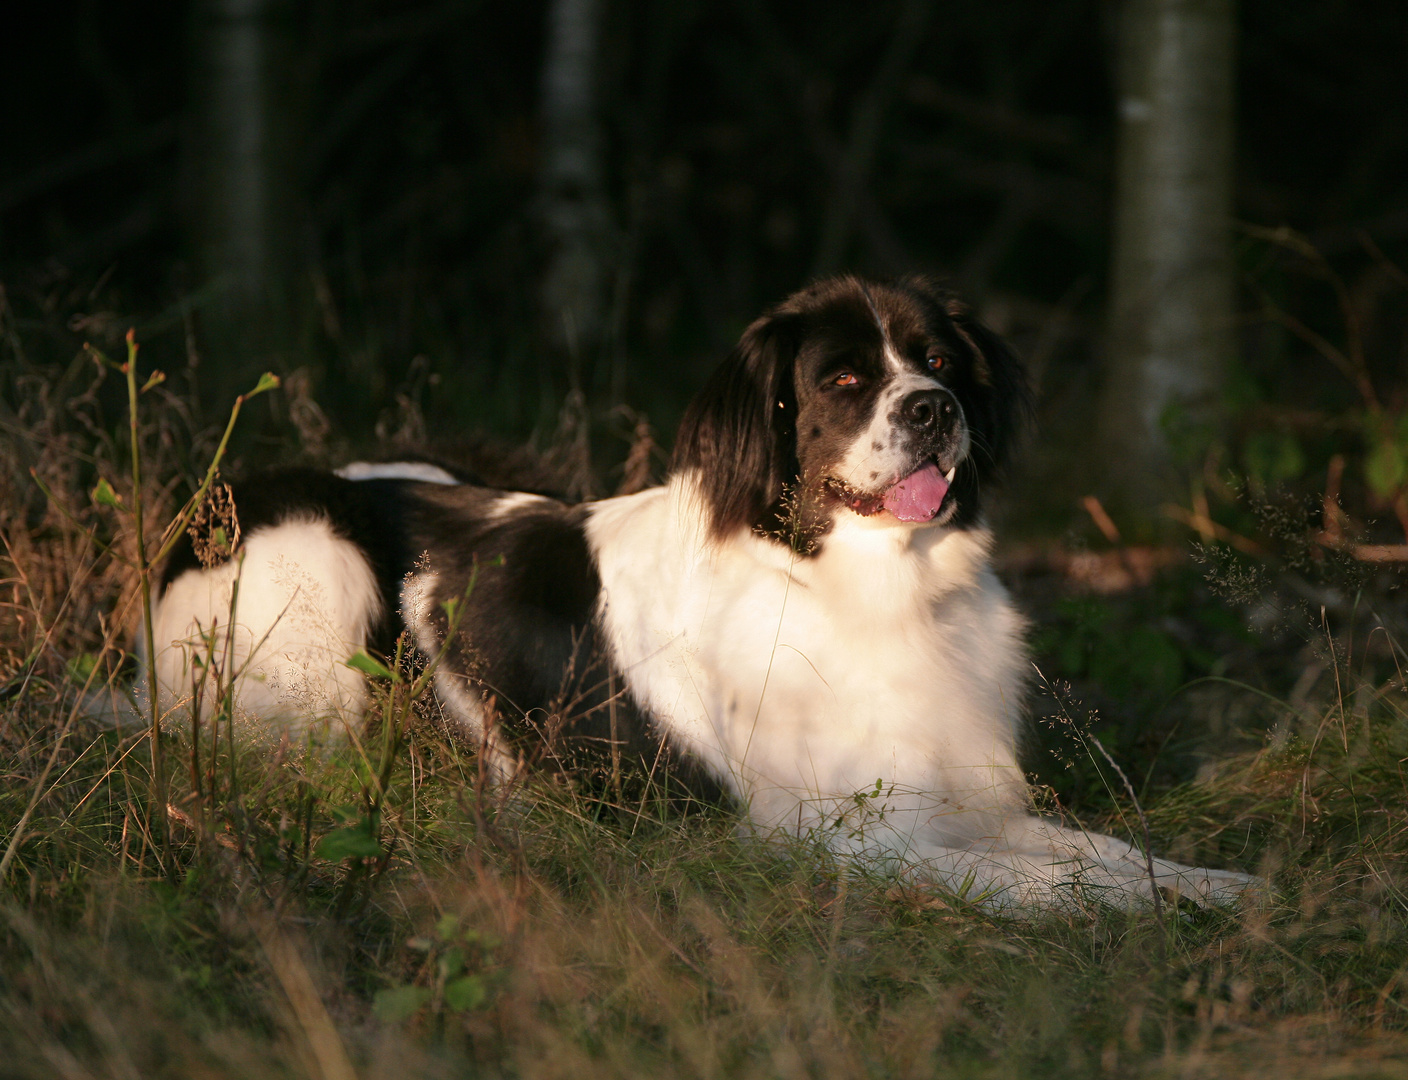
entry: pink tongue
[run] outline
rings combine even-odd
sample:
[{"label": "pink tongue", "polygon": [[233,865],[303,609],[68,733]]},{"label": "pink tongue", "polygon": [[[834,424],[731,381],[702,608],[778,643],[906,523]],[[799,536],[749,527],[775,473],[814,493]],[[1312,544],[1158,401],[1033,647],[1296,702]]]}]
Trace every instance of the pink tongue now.
[{"label": "pink tongue", "polygon": [[884,507],[900,521],[921,522],[931,520],[938,512],[950,485],[935,463],[929,463],[902,479],[887,491],[883,500]]}]

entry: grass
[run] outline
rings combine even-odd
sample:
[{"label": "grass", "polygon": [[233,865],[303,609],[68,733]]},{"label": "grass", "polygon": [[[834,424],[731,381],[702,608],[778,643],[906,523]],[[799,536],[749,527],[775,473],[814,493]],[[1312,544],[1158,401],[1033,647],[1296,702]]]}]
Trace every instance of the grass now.
[{"label": "grass", "polygon": [[[443,735],[431,708],[385,694],[361,745],[321,754],[290,744],[224,741],[193,756],[188,726],[166,728],[156,784],[149,731],[107,731],[84,719],[77,703],[103,681],[131,676],[121,649],[139,623],[140,559],[125,506],[141,485],[150,522],[180,514],[182,462],[209,461],[216,439],[174,423],[160,386],[137,434],[147,455],[135,471],[121,425],[83,424],[83,395],[34,405],[0,483],[0,639],[0,1074],[17,1077],[656,1077],[1395,1076],[1408,1073],[1408,935],[1404,874],[1408,702],[1390,634],[1341,628],[1323,638],[1324,676],[1293,694],[1289,683],[1264,696],[1218,682],[1269,735],[1186,783],[1137,786],[1157,851],[1186,860],[1259,869],[1274,881],[1271,894],[1236,911],[1070,912],[1026,919],[998,916],[874,868],[840,865],[808,845],[773,846],[742,840],[728,812],[676,815],[647,804],[626,809],[544,778],[506,794],[485,788],[472,753]],[[1087,649],[1054,675],[1167,667],[1167,650],[1080,612]],[[1139,828],[1124,786],[1115,784],[1083,807],[1113,832]],[[21,482],[31,466],[51,497],[38,514]],[[1146,650],[1124,665],[1090,661],[1124,642]],[[1087,720],[1076,705],[1061,705],[1057,718],[1076,730]],[[1072,765],[1100,777],[1105,763],[1087,755]],[[1133,778],[1150,762],[1124,759]]]}]

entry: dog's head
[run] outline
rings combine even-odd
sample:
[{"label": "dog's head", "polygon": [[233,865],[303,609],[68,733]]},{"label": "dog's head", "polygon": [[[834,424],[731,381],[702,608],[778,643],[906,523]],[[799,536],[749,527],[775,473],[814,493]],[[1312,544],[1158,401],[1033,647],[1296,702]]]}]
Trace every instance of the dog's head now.
[{"label": "dog's head", "polygon": [[1005,463],[1029,405],[1023,369],[1004,344],[974,318],[964,303],[923,277],[876,284],[848,277],[821,281],[797,293],[753,323],[686,413],[676,444],[674,468],[693,471],[710,515],[710,533],[720,540],[745,527],[789,540],[801,550],[812,550],[840,514],[857,514],[899,527],[934,525],[965,529],[979,521],[982,496]]}]

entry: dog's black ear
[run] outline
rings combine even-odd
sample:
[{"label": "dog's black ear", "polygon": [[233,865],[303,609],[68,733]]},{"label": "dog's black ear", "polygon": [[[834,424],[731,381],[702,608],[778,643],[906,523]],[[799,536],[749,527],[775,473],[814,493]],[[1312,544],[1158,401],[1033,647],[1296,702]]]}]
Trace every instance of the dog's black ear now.
[{"label": "dog's black ear", "polygon": [[981,390],[979,397],[987,411],[985,429],[989,436],[992,467],[996,469],[1004,468],[1012,451],[1030,426],[1033,413],[1033,399],[1025,367],[1006,342],[973,315],[966,305],[952,301],[950,306],[959,308],[951,316],[959,330],[973,345],[976,355],[975,373]]},{"label": "dog's black ear", "polygon": [[672,471],[693,470],[709,514],[710,535],[722,540],[738,530],[768,523],[784,493],[784,487],[799,475],[794,428],[796,409],[793,368],[798,342],[797,316],[774,311],[750,324],[733,350],[689,406],[680,427],[673,456]]},{"label": "dog's black ear", "polygon": [[[982,464],[995,472],[1005,466],[1012,452],[1030,425],[1033,412],[1033,400],[1024,365],[1004,340],[980,321],[965,303],[950,295],[944,298],[943,309],[974,353],[972,372],[974,385],[964,398],[965,406],[970,412],[969,418],[980,430],[985,446]],[[981,415],[970,415],[975,408]]]}]

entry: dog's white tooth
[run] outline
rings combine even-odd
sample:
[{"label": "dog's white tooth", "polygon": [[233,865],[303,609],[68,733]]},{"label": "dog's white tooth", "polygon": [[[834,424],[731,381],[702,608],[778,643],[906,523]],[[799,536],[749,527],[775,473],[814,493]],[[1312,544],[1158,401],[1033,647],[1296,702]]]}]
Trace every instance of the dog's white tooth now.
[{"label": "dog's white tooth", "polygon": [[952,483],[953,480],[956,473],[956,464],[944,475],[947,482]]}]

